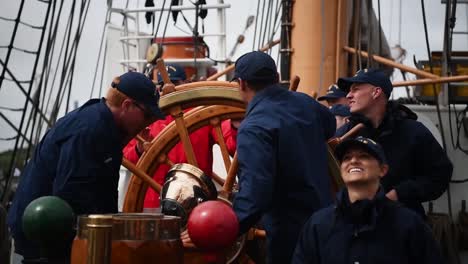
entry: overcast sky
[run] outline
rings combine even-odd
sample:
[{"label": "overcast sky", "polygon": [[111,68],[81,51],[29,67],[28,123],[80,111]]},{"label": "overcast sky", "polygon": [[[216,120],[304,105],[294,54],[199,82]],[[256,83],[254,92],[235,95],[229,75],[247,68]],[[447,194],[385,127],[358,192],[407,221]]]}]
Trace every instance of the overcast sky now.
[{"label": "overcast sky", "polygon": [[[421,2],[417,0],[391,1],[381,1],[381,23],[390,45],[400,44],[407,52],[406,64],[413,66],[413,55],[418,60],[427,59],[424,37],[421,9]],[[107,6],[107,1],[91,1],[88,17],[85,25],[81,42],[79,47],[75,71],[75,75],[71,97],[72,107],[75,100],[79,105],[89,99],[99,50],[100,40],[103,28]],[[248,15],[255,15],[256,1],[250,0],[226,0],[225,2],[231,4],[231,8],[227,10],[227,52],[229,53],[239,33],[243,31]],[[425,1],[428,21],[430,44],[432,50],[442,50],[443,44],[443,37],[445,5],[441,4],[440,0]],[[19,80],[29,80],[33,62],[32,56],[15,50],[11,57],[9,66]],[[5,80],[0,91],[0,107],[22,108],[24,104],[24,96],[14,84]],[[45,12],[45,4],[32,0],[26,1],[22,20],[35,25],[42,23]],[[39,36],[39,32],[20,25],[15,46],[25,49],[36,49]],[[18,11],[19,1],[0,0],[0,17],[15,18]],[[456,31],[467,31],[467,5],[460,4],[457,10]],[[13,27],[11,22],[0,20],[0,46],[8,45]],[[454,35],[453,50],[468,50],[468,35]],[[239,47],[235,57],[252,49],[253,28],[247,31],[245,43]],[[16,134],[4,120],[0,118],[0,138],[8,138]],[[210,10],[204,26],[207,32],[216,29],[216,14],[215,10]],[[17,126],[19,125],[20,113],[0,109],[1,113],[8,117]],[[14,147],[14,141],[6,141],[0,140],[0,151]],[[167,35],[186,35],[170,23]],[[217,44],[216,40],[212,38],[205,38],[211,49],[212,54],[216,54]],[[5,61],[6,49],[0,49],[0,58]],[[178,25],[187,31],[187,28],[179,16]],[[120,24],[119,15],[114,15],[113,23]],[[114,1],[114,6],[121,7],[125,1]],[[156,6],[161,5],[162,0],[155,0]],[[378,1],[374,0],[373,5],[376,10]],[[399,2],[404,2],[400,13]],[[190,21],[191,13],[187,11],[187,17]],[[139,1],[140,7],[145,1]],[[217,1],[208,0],[209,4]],[[92,96],[97,96],[97,89]],[[66,3],[64,9],[71,3]]]}]

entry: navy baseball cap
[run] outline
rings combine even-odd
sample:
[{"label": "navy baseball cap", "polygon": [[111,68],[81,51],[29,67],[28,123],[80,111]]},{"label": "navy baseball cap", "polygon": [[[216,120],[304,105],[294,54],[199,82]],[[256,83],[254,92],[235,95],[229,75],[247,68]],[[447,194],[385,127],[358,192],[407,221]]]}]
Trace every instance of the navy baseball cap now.
[{"label": "navy baseball cap", "polygon": [[335,154],[339,161],[341,162],[346,152],[352,147],[360,147],[364,149],[378,160],[383,164],[387,164],[386,158],[384,152],[382,148],[378,143],[371,139],[360,136],[359,137],[351,139],[346,140],[341,143],[336,147]]},{"label": "navy baseball cap", "polygon": [[339,88],[338,85],[334,84],[333,84],[329,86],[329,87],[326,94],[322,96],[317,99],[319,101],[321,101],[329,99],[334,99],[346,97],[347,93]]},{"label": "navy baseball cap", "polygon": [[347,93],[348,93],[353,83],[368,83],[375,86],[382,88],[387,98],[389,98],[393,89],[393,86],[389,78],[385,74],[382,70],[376,69],[362,69],[357,72],[353,77],[347,78],[339,78],[337,83],[340,88]]},{"label": "navy baseball cap", "polygon": [[[180,81],[184,81],[187,79],[185,70],[182,66],[175,64],[167,64],[166,67],[169,77],[171,81],[171,82]],[[158,71],[158,83],[162,83],[163,81],[161,74]]]},{"label": "navy baseball cap", "polygon": [[268,84],[274,83],[278,82],[278,77],[277,68],[275,63],[271,56],[263,52],[258,51],[254,51],[245,54],[238,58],[235,64],[235,69],[234,76],[233,80],[239,78],[246,81],[257,82],[262,82]]},{"label": "navy baseball cap", "polygon": [[153,115],[159,119],[164,119],[165,117],[164,113],[161,110],[158,105],[159,101],[159,94],[155,86],[152,81],[143,74],[138,72],[128,72],[118,77],[120,82],[116,83],[112,82],[111,86],[115,88],[129,97],[142,104],[146,106],[146,108],[150,110]]},{"label": "navy baseball cap", "polygon": [[336,116],[340,116],[345,117],[351,116],[350,107],[346,105],[341,104],[337,104],[335,105],[334,105],[329,108],[332,113]]}]

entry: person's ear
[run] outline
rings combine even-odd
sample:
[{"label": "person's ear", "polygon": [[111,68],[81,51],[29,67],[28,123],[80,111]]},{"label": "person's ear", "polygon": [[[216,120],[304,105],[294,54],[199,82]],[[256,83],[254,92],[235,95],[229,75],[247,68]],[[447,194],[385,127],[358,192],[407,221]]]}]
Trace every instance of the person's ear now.
[{"label": "person's ear", "polygon": [[389,168],[388,164],[382,164],[380,165],[381,169],[381,173],[380,176],[379,174],[380,178],[384,177],[387,173],[389,169]]},{"label": "person's ear", "polygon": [[131,99],[127,98],[123,100],[121,104],[121,109],[125,111],[129,111],[128,110],[131,106],[133,103],[133,101]]},{"label": "person's ear", "polygon": [[245,80],[239,79],[239,86],[242,91],[245,91],[247,86],[247,82]]},{"label": "person's ear", "polygon": [[379,97],[382,93],[383,92],[382,88],[378,87],[375,87],[375,88],[372,94],[373,99],[375,99]]}]

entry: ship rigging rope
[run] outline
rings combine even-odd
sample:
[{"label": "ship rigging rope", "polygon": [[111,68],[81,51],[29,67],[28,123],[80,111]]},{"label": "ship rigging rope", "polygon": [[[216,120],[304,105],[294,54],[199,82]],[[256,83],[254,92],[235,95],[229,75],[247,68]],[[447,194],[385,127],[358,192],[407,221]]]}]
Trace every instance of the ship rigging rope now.
[{"label": "ship rigging rope", "polygon": [[[18,23],[22,13],[25,0],[22,0],[19,7],[17,17],[16,22],[13,29],[12,35],[9,46],[12,47],[16,37],[16,35],[18,28],[19,23]],[[10,57],[11,53],[11,49],[8,49],[4,62],[4,65],[2,71],[0,75],[0,91],[1,89],[4,76],[5,78],[5,73],[8,67]]]},{"label": "ship rigging rope", "polygon": [[[42,30],[43,28],[42,26],[38,26],[27,23],[22,21],[18,21],[18,23],[29,27],[35,29]],[[16,22],[16,20],[14,19],[2,17],[0,15],[0,20],[8,21],[12,22]]]},{"label": "ship rigging rope", "polygon": [[[17,80],[18,83],[29,83],[32,81],[30,80]],[[11,82],[15,82],[13,79],[5,77],[4,80],[11,81]]]},{"label": "ship rigging rope", "polygon": [[17,137],[17,135],[9,137],[0,137],[0,140],[3,141],[8,141],[15,140]]},{"label": "ship rigging rope", "polygon": [[[172,6],[173,5],[169,4],[169,11],[167,12],[167,16],[165,24],[163,33],[162,38],[162,44],[164,43],[167,27],[169,20],[170,15],[172,10]],[[197,18],[195,19],[198,19],[198,17],[196,13]]]},{"label": "ship rigging rope", "polygon": [[[257,10],[255,18],[255,24],[252,50],[257,50],[266,45],[266,43],[271,42],[278,31],[281,25],[281,21],[280,17],[282,8],[281,0],[269,1],[264,0],[262,3],[258,0],[257,5]],[[271,48],[267,53],[271,54]]]},{"label": "ship rigging rope", "polygon": [[381,57],[382,53],[382,33],[381,16],[381,9],[380,0],[378,0],[377,5],[378,3],[378,13],[379,29],[379,46],[378,53]]},{"label": "ship rigging rope", "polygon": [[[75,63],[76,53],[78,43],[86,16],[86,14],[83,18],[83,10],[85,6],[86,6],[85,15],[88,11],[89,3],[87,7],[86,2],[82,2],[80,13],[79,22],[77,26],[77,32],[72,46],[70,50],[71,51],[66,51],[66,54],[73,54],[67,62],[66,57],[65,55],[64,63],[64,67],[62,73],[62,81],[59,83],[64,86],[60,86],[58,97],[63,89],[68,84],[71,90],[73,71]],[[54,33],[52,38],[49,37],[52,31],[49,31],[49,36],[46,54],[44,61],[44,69],[43,74],[41,77],[41,85],[42,83],[42,78],[45,74],[48,77],[47,73],[51,66],[46,64],[48,60],[50,54],[50,48],[51,46],[55,47],[56,33],[57,28],[60,24],[60,18],[61,10],[63,5],[60,6],[59,15],[55,23],[55,28]],[[33,120],[33,122],[30,134],[31,142],[34,137],[33,132],[36,131],[34,142],[38,141],[42,130],[41,122],[38,127],[35,131],[36,118],[32,118],[38,113],[36,112],[31,112],[31,117],[27,124],[29,128],[30,121]],[[66,30],[64,37],[68,38],[67,46],[67,50],[71,34],[71,30]],[[71,12],[69,17],[69,21],[73,21],[74,13],[74,6],[72,6]],[[60,101],[55,107],[60,108],[61,102],[65,93],[63,91]],[[33,145],[29,144],[27,154],[27,158],[28,158],[32,146]],[[64,72],[67,72],[68,74],[65,81],[63,81]],[[49,95],[49,99],[52,94],[53,90],[51,88]],[[71,29],[71,22],[67,27],[67,29]],[[68,69],[70,64],[70,60],[72,61],[70,66],[71,70],[69,72]],[[45,97],[44,95],[42,102],[44,104]],[[53,19],[51,19],[51,29],[52,27],[52,23]],[[60,63],[60,56],[57,62]],[[53,86],[55,81],[55,77],[52,85]],[[57,73],[58,67],[57,68],[55,74]],[[67,101],[67,106],[69,103]],[[23,147],[23,143],[21,147]],[[55,11],[55,4],[54,9]]]},{"label": "ship rigging rope", "polygon": [[261,14],[260,22],[259,27],[259,34],[257,48],[261,46],[261,39],[263,35],[263,28],[264,20],[265,6],[266,0],[264,0],[263,3]]},{"label": "ship rigging rope", "polygon": [[[26,104],[30,103],[34,104],[34,102],[30,95],[16,79],[12,72],[11,72],[9,68],[7,68],[4,62],[0,59],[0,65],[1,65],[5,68],[7,73],[11,76],[13,81],[17,84],[18,87],[25,96],[26,98]],[[47,122],[49,122],[43,112],[40,112],[42,118]]]},{"label": "ship rigging rope", "polygon": [[[81,36],[89,9],[89,5],[90,1],[85,0],[81,2],[79,18],[78,19],[78,23],[74,37],[73,41],[70,48],[68,49],[70,41],[72,26],[73,26],[71,22],[69,28],[69,33],[67,37],[67,47],[65,51],[64,61],[63,63],[64,67],[62,71],[60,83],[65,85],[60,87],[59,98],[59,103],[55,105],[54,111],[55,115],[57,115],[66,94],[67,94],[67,102],[65,111],[68,112],[69,102],[69,98],[72,86],[77,51]],[[62,89],[64,87],[68,87],[68,90]],[[75,16],[73,12],[72,17]],[[66,58],[71,57],[68,59]]]},{"label": "ship rigging rope", "polygon": [[[428,60],[429,60],[430,72],[433,73],[433,63],[432,61],[428,35],[426,18],[424,0],[421,0],[422,11],[425,36],[426,45]],[[453,181],[451,180],[447,186],[447,197],[448,215],[450,223],[447,226],[446,232],[450,234],[455,234],[452,223],[453,215],[452,207],[451,188],[450,183]],[[436,91],[436,87],[435,84],[432,84],[434,97],[434,101],[436,105],[438,119],[444,150],[446,153],[446,143],[444,130],[440,110],[438,99],[438,95]],[[457,263],[459,263],[458,251],[455,247],[453,243],[452,239],[448,239],[444,240],[442,236],[435,238],[439,241],[443,241],[447,243],[446,246],[450,249],[455,251]],[[448,12],[447,13],[451,1],[447,1],[446,15],[445,20],[445,27],[447,26]],[[451,48],[450,46],[446,46],[450,50],[443,50],[449,54]],[[446,29],[443,33],[447,34]],[[444,36],[445,39],[448,36]]]},{"label": "ship rigging rope", "polygon": [[[50,101],[52,97],[56,99],[55,103],[51,111],[51,115],[52,123],[56,122],[55,121],[56,117],[55,109],[59,101],[60,95],[63,88],[66,84],[61,81],[57,92],[54,96],[54,91],[55,83],[57,79],[58,73],[61,68],[62,72],[66,70],[65,64],[61,67],[60,65],[62,61],[62,57],[64,49],[68,49],[68,42],[66,46],[64,43],[65,41],[71,33],[69,32],[70,22],[74,16],[72,12],[67,16],[68,20],[65,27],[65,31],[63,34],[63,39],[60,46],[61,46],[58,58],[56,60],[56,65],[53,76],[52,81],[50,85],[51,88],[48,94],[48,97],[46,105],[46,111],[49,111]],[[57,16],[55,23],[55,30],[60,26],[60,22],[61,16]],[[55,44],[58,36],[54,34],[53,38],[50,40]],[[47,84],[49,80],[49,74],[47,74],[47,82],[44,86],[47,87],[49,86]],[[63,61],[66,61],[66,53]],[[50,59],[51,63],[53,60],[53,56]],[[60,12],[62,7],[61,5],[59,12]],[[47,68],[51,69],[51,65]],[[51,53],[47,55],[55,54]],[[52,47],[55,48],[55,45]],[[74,1],[73,4],[74,6]],[[73,10],[73,5],[72,8]]]},{"label": "ship rigging rope", "polygon": [[66,37],[67,38],[66,43],[65,54],[63,58],[63,68],[60,75],[60,83],[65,85],[60,85],[58,96],[57,95],[58,100],[54,103],[53,116],[54,120],[57,120],[58,113],[62,104],[63,98],[66,92],[66,82],[68,79],[68,74],[70,71],[69,66],[70,60],[70,56],[73,48],[73,44],[70,46],[74,17],[75,15],[76,1],[73,1],[70,19],[69,18],[70,23],[68,24],[67,31],[68,33]]},{"label": "ship rigging rope", "polygon": [[[425,39],[427,52],[428,60],[429,60],[430,72],[433,73],[433,64],[431,55],[431,51],[429,41],[427,26],[425,9],[424,0],[421,0],[422,10],[423,23],[425,35]],[[440,127],[440,131],[444,150],[446,151],[446,143],[443,126],[440,109],[439,103],[436,90],[435,84],[433,84],[433,88],[434,100],[436,107],[439,125]]]},{"label": "ship rigging rope", "polygon": [[[103,47],[103,45],[105,41],[105,36],[107,28],[107,26],[110,22],[110,16],[111,12],[110,11],[110,6],[106,12],[106,13],[104,25],[101,36],[101,38],[98,55],[96,63],[95,71],[94,72],[93,81],[89,98],[93,98],[93,95],[96,81],[97,77],[98,69]],[[101,76],[103,75],[104,67],[105,56],[104,55],[102,64]],[[101,97],[102,89],[102,80],[101,80],[99,91],[99,97]],[[105,49],[108,47],[104,47]]]},{"label": "ship rigging rope", "polygon": [[74,50],[71,52],[73,53],[71,66],[71,70],[69,76],[69,88],[67,98],[66,109],[66,113],[68,113],[70,103],[70,99],[73,81],[73,78],[75,70],[77,53],[82,34],[88,13],[91,0],[84,0],[81,5],[79,21],[81,21],[77,30],[77,31],[73,45],[74,45]]},{"label": "ship rigging rope", "polygon": [[[432,60],[428,34],[426,18],[424,0],[421,0],[422,12],[423,22],[425,37],[426,46],[428,59],[429,60],[430,72],[433,73],[433,64]],[[439,132],[440,130],[443,146],[443,148],[445,152],[447,151],[444,130],[441,116],[439,102],[435,84],[432,84],[434,97],[434,101],[436,106],[437,113],[439,125],[440,127]],[[451,203],[452,199],[451,200],[450,182],[447,187],[447,200],[449,215],[450,219],[453,219],[452,207]]]},{"label": "ship rigging rope", "polygon": [[21,108],[15,108],[0,106],[1,111],[2,110],[15,111],[22,111],[25,109]]},{"label": "ship rigging rope", "polygon": [[[43,84],[44,76],[46,76],[46,83],[47,83],[50,70],[52,63],[48,64],[49,58],[51,63],[53,58],[48,56],[51,54],[51,49],[55,48],[56,39],[56,35],[58,27],[60,24],[60,17],[63,4],[61,5],[59,10],[59,14],[55,23],[55,30],[50,30],[49,35],[44,63],[44,70],[42,73],[40,86]],[[37,113],[31,111],[31,118],[28,122],[28,128],[32,118],[33,121],[30,138],[34,142],[38,141],[42,130],[42,123],[39,123],[39,127],[35,130],[36,119],[34,118]],[[70,71],[68,71],[68,66],[70,62],[64,62],[64,66],[62,74],[65,72],[73,73],[73,68],[75,64],[74,59],[76,56],[76,44],[79,39],[75,37],[74,46],[72,46],[72,50],[69,54],[72,52],[74,47],[74,55],[70,57],[72,61],[71,66],[72,67]],[[71,75],[72,74],[68,74],[66,81],[59,82],[64,86],[60,86],[62,91],[62,87],[67,87],[67,83],[71,87]],[[84,22],[84,19],[77,27],[77,31],[82,30],[82,26]],[[84,3],[83,1],[81,11],[80,20],[82,19],[83,7]],[[43,96],[41,102],[43,107],[45,100],[45,96]],[[67,31],[64,37],[65,40],[66,35],[71,35],[71,31]],[[51,89],[49,93],[49,101],[53,91],[53,89]],[[55,75],[56,76],[59,67],[57,64]],[[73,13],[70,13],[69,18],[73,19]],[[53,19],[51,19],[51,24],[50,28],[52,28]],[[33,131],[37,132],[34,138]],[[62,52],[57,62],[59,63]],[[32,147],[30,145],[27,150],[29,150]],[[55,106],[60,107],[61,103]],[[47,89],[47,84],[43,86]],[[54,81],[52,87],[54,86],[55,78],[54,77]],[[39,86],[39,92],[41,90]],[[63,99],[63,95],[66,93],[63,93],[62,97]],[[49,103],[46,107],[48,108]],[[29,154],[29,151],[26,153]],[[55,4],[54,9],[55,11]],[[73,12],[74,10],[70,11]],[[59,92],[60,95],[60,89]]]},{"label": "ship rigging rope", "polygon": [[[30,137],[29,137],[25,160],[28,160],[33,145],[38,141],[34,139],[33,134],[35,132],[38,134],[40,133],[40,129],[42,126],[43,122],[39,122],[39,128],[35,131],[35,124],[37,117],[38,111],[42,111],[44,108],[43,102],[45,97],[43,97],[42,102],[42,106],[39,102],[41,97],[42,91],[43,78],[46,73],[48,69],[52,64],[47,64],[49,53],[49,43],[47,43],[44,55],[42,70],[39,83],[37,86],[37,88],[33,104],[34,106],[30,111],[29,118],[24,130],[26,134],[29,129],[29,126],[33,123],[30,130]],[[48,15],[44,23],[44,28],[46,27],[48,20],[51,25],[54,19],[55,7],[55,2],[53,2],[52,7],[52,11],[47,10],[51,17],[49,21]],[[18,149],[23,149],[26,142],[24,137]],[[51,122],[47,120],[47,123],[50,127]],[[51,30],[49,30],[49,37],[51,33]],[[49,38],[46,40],[49,41]],[[41,42],[42,44],[42,37]]]},{"label": "ship rigging rope", "polygon": [[[367,5],[366,3],[367,11],[367,45],[367,50],[368,54],[366,63],[366,67],[368,68],[372,68],[374,67],[373,58],[374,50],[373,52],[372,41],[372,37],[373,27],[372,18],[371,18],[373,10],[371,9],[373,8],[372,4],[372,0],[367,0]],[[323,87],[322,85],[319,87]]]},{"label": "ship rigging rope", "polygon": [[[262,44],[265,43],[265,36],[269,34],[270,30],[270,27],[271,22],[270,17],[271,17],[273,1],[269,1],[268,7],[267,8],[267,12],[265,20],[263,33],[262,38],[260,43]],[[269,49],[268,51],[269,55],[271,53],[271,49]],[[270,23],[268,23],[269,21]]]},{"label": "ship rigging rope", "polygon": [[[17,136],[15,138],[16,140],[18,137],[18,136],[19,135],[25,140],[26,140],[31,144],[30,140],[22,133],[19,130],[4,114],[0,112],[0,117],[5,120],[9,126],[19,134]],[[8,173],[7,174],[8,176]]]},{"label": "ship rigging rope", "polygon": [[[5,190],[2,194],[1,201],[2,205],[6,205],[10,192],[10,186],[14,168],[16,161],[16,156],[18,148],[19,141],[19,137],[17,137],[11,158],[7,173],[7,178],[5,186]],[[44,29],[41,34],[39,44],[38,50],[41,50],[45,33],[45,27],[49,17],[51,5],[49,1],[43,25]],[[18,131],[19,134],[22,135],[21,131],[23,127],[27,109],[28,104],[28,100],[26,100],[24,106],[24,110],[21,117],[20,124]],[[6,61],[3,68],[2,73],[0,76],[0,87],[5,73],[8,69],[8,62],[11,49],[9,49],[7,55]],[[40,56],[38,55],[35,60],[32,72],[31,79],[33,79],[36,71]],[[15,23],[13,34],[10,45],[12,45],[15,38],[18,23]],[[27,98],[30,98],[33,82],[30,82],[27,94]],[[24,1],[22,1],[19,8],[18,17],[18,21],[22,12]]]},{"label": "ship rigging rope", "polygon": [[[431,73],[433,72],[433,66],[428,38],[427,29],[426,18],[425,13],[424,0],[421,0],[423,17],[424,29],[425,31],[427,52],[429,60],[429,64]],[[446,149],[446,146],[443,125],[440,110],[437,98],[436,88],[434,84],[433,85],[434,100],[436,103],[436,107],[437,111],[438,121],[440,125],[440,129],[444,150]],[[457,134],[457,142],[455,150],[458,149],[464,153],[468,155],[468,151],[462,148],[459,144],[459,136],[461,127],[460,123],[457,127],[458,136]],[[451,180],[450,183],[463,183],[468,182],[468,178],[464,179],[458,180]],[[452,131],[451,119],[450,114],[450,106],[449,109],[449,122],[450,130]],[[449,200],[450,192],[450,188],[447,189],[448,198]],[[451,212],[451,204],[449,204],[449,209]],[[454,2],[456,5],[456,0]],[[446,19],[447,21],[447,16]]]},{"label": "ship rigging rope", "polygon": [[[457,112],[456,107],[453,103],[453,106],[449,105],[449,121],[451,138],[452,142],[452,146],[454,150],[458,149],[464,153],[464,154],[468,155],[468,149],[465,149],[461,146],[460,141],[461,129],[464,124],[463,122],[463,118],[465,117],[468,110],[468,106],[462,111],[458,113]],[[453,107],[454,112],[455,116],[455,121],[457,136],[455,141],[454,137],[452,127],[451,107]],[[467,182],[468,178],[464,180],[455,180],[452,182]]]},{"label": "ship rigging rope", "polygon": [[[153,32],[154,38],[156,38],[158,34],[159,29],[162,17],[164,12],[162,11],[161,12],[161,13],[159,17],[155,32]],[[161,11],[162,9],[163,11],[166,4],[166,0],[164,0],[162,6]],[[170,12],[168,12],[168,17],[170,16]],[[170,3],[169,4],[171,7]],[[154,20],[154,15],[153,18]]]},{"label": "ship rigging rope", "polygon": [[253,42],[252,50],[255,50],[255,45],[257,33],[257,21],[258,23],[259,12],[260,0],[258,0],[257,3],[257,9],[256,9],[257,11],[255,17],[255,21],[254,34],[252,44]]},{"label": "ship rigging rope", "polygon": [[[49,32],[43,64],[43,69],[40,80],[39,87],[41,94],[43,94],[41,102],[41,109],[47,109],[44,111],[48,112],[49,105],[50,99],[52,95],[53,89],[53,83],[49,92],[47,92],[49,85],[49,80],[53,65],[54,54],[56,44],[58,28],[60,24],[59,20],[60,20],[63,8],[63,1],[60,1],[60,6],[58,9],[56,22],[54,19],[55,17],[56,3],[54,0],[52,8],[52,17],[49,23]],[[43,123],[39,123],[36,133],[36,139],[32,142],[36,142],[39,140],[38,138],[42,131]],[[57,64],[57,67],[55,67],[54,76],[55,77],[59,68]],[[61,52],[57,61],[60,61]],[[47,104],[46,101],[46,96],[47,98]],[[63,47],[63,45],[59,45]]]},{"label": "ship rigging rope", "polygon": [[280,28],[281,24],[280,14],[281,10],[281,3],[282,2],[278,1],[274,20],[273,25],[273,30],[270,34],[269,42],[273,41],[275,35],[279,28]]},{"label": "ship rigging rope", "polygon": [[[454,134],[452,126],[452,114],[450,104],[449,105],[448,113],[449,117],[449,122],[450,134],[452,146],[455,150],[459,150],[464,154],[468,155],[468,150],[463,148],[460,143],[459,139],[460,139],[461,128],[463,124],[463,116],[459,117],[466,114],[467,109],[463,110],[459,115],[456,110],[455,105],[453,105],[455,116],[455,120],[457,136],[456,142],[454,139]],[[451,15],[447,22],[450,30],[449,37],[446,38],[446,45],[451,52],[453,33],[455,25],[456,17],[456,7],[457,3],[455,0],[453,3]],[[447,52],[447,64],[450,65],[451,55],[450,57],[450,52]],[[468,178],[464,180],[456,180],[457,183],[462,182],[467,182]]]}]

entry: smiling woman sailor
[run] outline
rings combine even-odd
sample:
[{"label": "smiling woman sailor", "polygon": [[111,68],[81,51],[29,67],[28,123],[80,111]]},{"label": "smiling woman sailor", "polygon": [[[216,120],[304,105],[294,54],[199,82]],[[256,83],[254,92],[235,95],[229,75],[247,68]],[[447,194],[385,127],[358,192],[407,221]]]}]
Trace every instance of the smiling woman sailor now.
[{"label": "smiling woman sailor", "polygon": [[369,138],[359,137],[344,142],[337,146],[336,155],[341,163],[341,172],[346,188],[337,194],[337,204],[318,211],[305,224],[297,244],[292,263],[361,263],[443,263],[440,251],[428,227],[416,213],[387,198],[380,185],[380,178],[387,174],[388,166],[382,147]]}]

